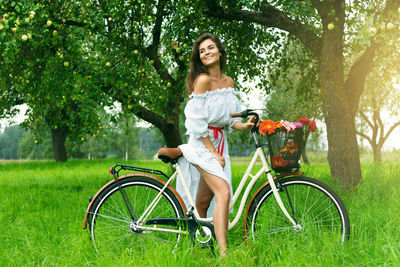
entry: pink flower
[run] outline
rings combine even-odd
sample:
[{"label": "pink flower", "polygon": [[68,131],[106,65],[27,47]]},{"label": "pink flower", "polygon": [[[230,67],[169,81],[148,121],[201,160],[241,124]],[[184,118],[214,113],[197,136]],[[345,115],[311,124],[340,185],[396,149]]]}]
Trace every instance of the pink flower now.
[{"label": "pink flower", "polygon": [[298,122],[293,122],[293,123],[296,127],[297,128],[301,128],[302,127],[302,123]]},{"label": "pink flower", "polygon": [[281,120],[281,124],[283,128],[284,127],[288,132],[294,131],[296,128],[295,124],[287,121]]}]

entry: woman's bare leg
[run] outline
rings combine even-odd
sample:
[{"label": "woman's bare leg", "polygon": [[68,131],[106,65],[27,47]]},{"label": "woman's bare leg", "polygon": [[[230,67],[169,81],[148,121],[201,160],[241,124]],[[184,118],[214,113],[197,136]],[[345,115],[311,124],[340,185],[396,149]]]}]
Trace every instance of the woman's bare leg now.
[{"label": "woman's bare leg", "polygon": [[203,177],[201,175],[200,179],[196,199],[196,207],[201,218],[206,218],[207,216],[207,211],[210,205],[212,199],[214,195],[210,188],[208,186]]},{"label": "woman's bare leg", "polygon": [[228,183],[224,180],[217,176],[211,174],[196,166],[204,180],[204,182],[208,185],[209,189],[213,192],[216,198],[216,203],[214,208],[213,219],[214,226],[215,230],[216,239],[220,249],[220,256],[225,256],[227,252],[227,236],[229,217],[229,213],[230,189]]}]

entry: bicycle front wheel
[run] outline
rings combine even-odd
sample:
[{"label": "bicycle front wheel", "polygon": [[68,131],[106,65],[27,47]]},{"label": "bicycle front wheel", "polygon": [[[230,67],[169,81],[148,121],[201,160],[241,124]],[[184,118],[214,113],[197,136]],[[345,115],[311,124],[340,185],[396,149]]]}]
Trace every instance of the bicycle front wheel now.
[{"label": "bicycle front wheel", "polygon": [[[177,225],[146,225],[155,229],[153,230],[140,230],[135,228],[134,221],[131,216],[123,197],[121,191],[116,183],[113,183],[105,189],[97,198],[89,212],[89,218],[88,222],[92,240],[97,251],[103,250],[107,251],[114,250],[118,251],[121,248],[130,248],[139,249],[145,247],[150,247],[157,243],[164,242],[162,243],[170,244],[175,247],[180,238],[181,234],[172,232],[182,228]],[[137,220],[143,214],[152,202],[161,191],[164,185],[155,179],[143,176],[136,176],[120,180],[120,185],[124,190]],[[183,218],[184,214],[183,210],[176,196],[170,189],[166,188],[161,194],[161,197],[150,214],[146,221],[143,222],[144,227],[149,219],[162,218]]]},{"label": "bicycle front wheel", "polygon": [[246,235],[255,241],[265,236],[272,237],[282,237],[283,234],[298,233],[302,238],[307,236],[313,239],[323,235],[329,235],[328,240],[336,239],[343,242],[350,236],[350,226],[347,211],[342,201],[336,193],[326,185],[319,181],[306,177],[300,177],[291,177],[282,179],[276,182],[280,196],[284,205],[289,213],[296,222],[298,226],[293,225],[284,214],[278,204],[269,185],[263,188],[255,197],[250,205],[246,220]]}]

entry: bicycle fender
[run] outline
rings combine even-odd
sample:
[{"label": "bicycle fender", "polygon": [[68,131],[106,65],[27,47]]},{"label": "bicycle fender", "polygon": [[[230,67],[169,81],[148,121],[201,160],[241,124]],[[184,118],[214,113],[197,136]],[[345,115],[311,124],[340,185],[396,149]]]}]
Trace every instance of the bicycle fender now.
[{"label": "bicycle fender", "polygon": [[[95,202],[98,197],[107,187],[116,182],[113,178],[112,180],[111,180],[107,183],[99,190],[97,192],[91,200],[86,210],[83,223],[83,229],[87,229],[87,219],[89,212],[92,207],[93,203]],[[156,176],[144,173],[130,173],[132,174],[128,174],[118,177],[118,181],[120,181],[127,178],[141,176],[147,177],[155,180],[159,182],[164,185],[166,184],[166,181]],[[177,198],[183,209],[184,214],[186,214],[187,209],[185,204],[183,200],[179,194],[175,189],[175,188],[170,185],[167,187],[174,193]]]}]

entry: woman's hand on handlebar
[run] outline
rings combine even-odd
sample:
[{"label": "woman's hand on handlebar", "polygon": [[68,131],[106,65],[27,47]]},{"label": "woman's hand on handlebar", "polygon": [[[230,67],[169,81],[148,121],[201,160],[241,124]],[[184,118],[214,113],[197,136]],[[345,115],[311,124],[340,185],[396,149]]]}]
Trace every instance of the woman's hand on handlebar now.
[{"label": "woman's hand on handlebar", "polygon": [[232,128],[236,130],[250,130],[254,127],[255,119],[256,121],[256,116],[252,116],[247,122],[243,123],[238,121],[236,122],[235,123]]},{"label": "woman's hand on handlebar", "polygon": [[[248,129],[252,129],[254,126],[255,120],[256,122],[257,117],[253,115],[248,121],[247,123],[251,123],[251,127]],[[258,120],[256,127],[258,127],[260,123],[260,120]]]}]

